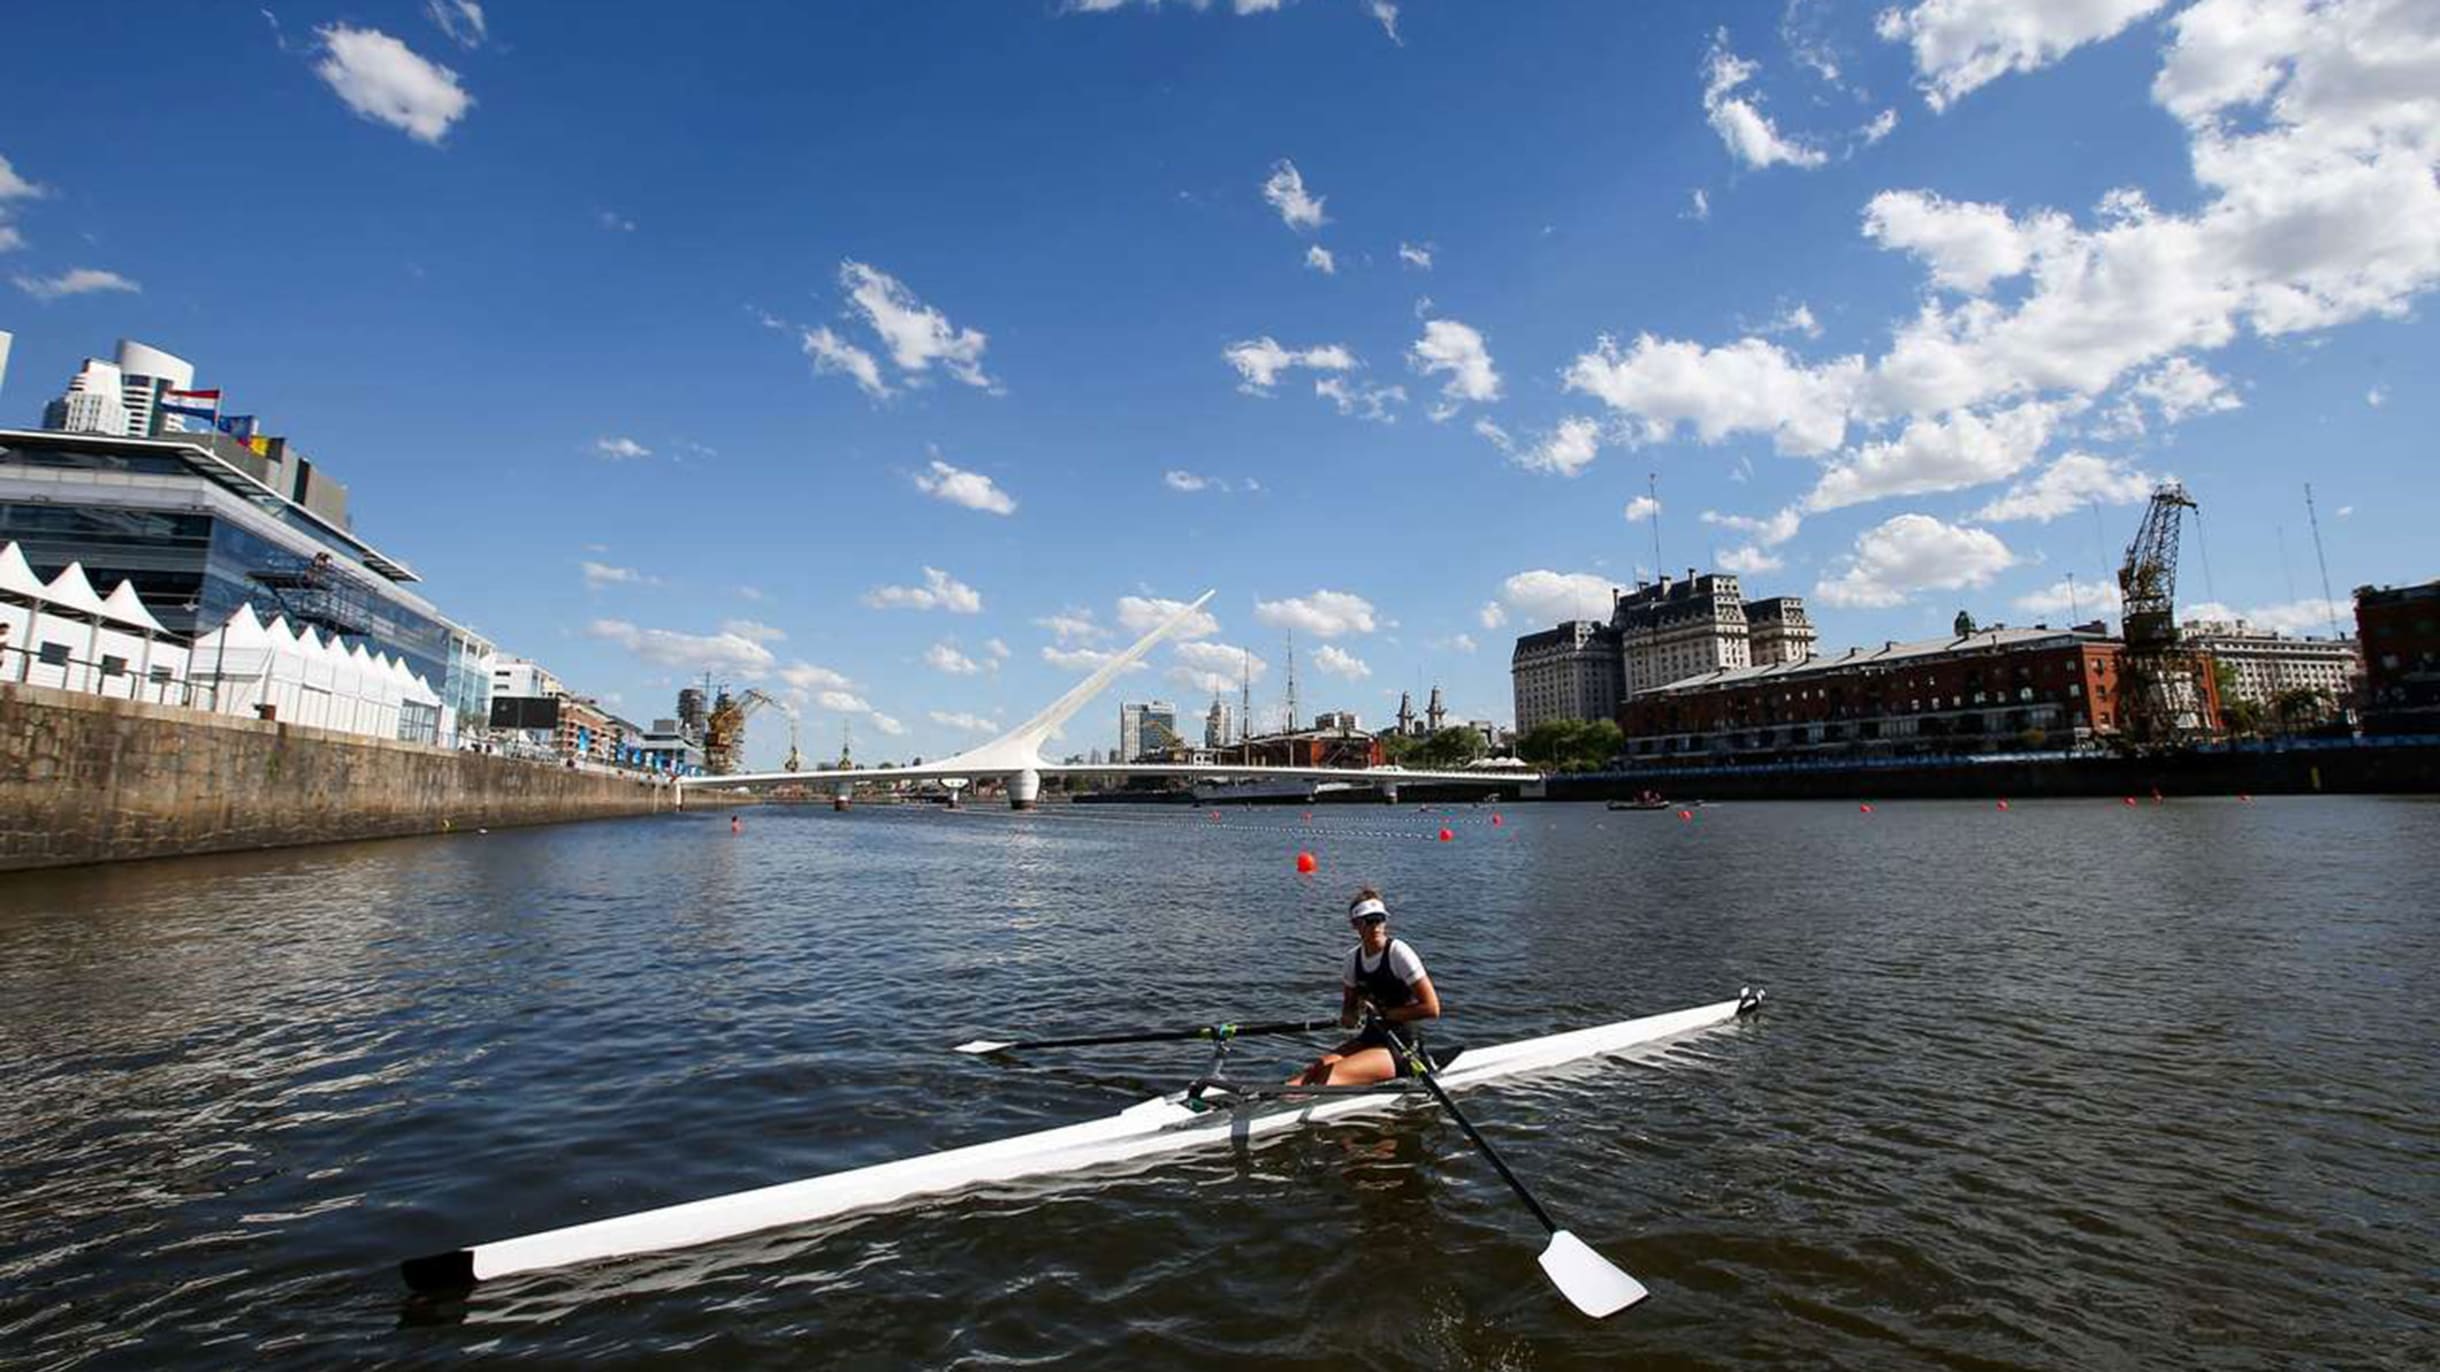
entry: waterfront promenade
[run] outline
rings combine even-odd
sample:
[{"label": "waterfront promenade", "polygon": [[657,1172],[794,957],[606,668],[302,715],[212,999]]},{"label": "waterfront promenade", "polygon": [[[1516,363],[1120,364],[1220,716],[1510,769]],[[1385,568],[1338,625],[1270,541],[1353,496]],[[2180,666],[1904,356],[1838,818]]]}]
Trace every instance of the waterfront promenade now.
[{"label": "waterfront promenade", "polygon": [[[0,884],[0,1269],[0,1350],[45,1368],[677,1359],[728,1366],[926,1366],[1047,1356],[1078,1367],[1497,1365],[2419,1366],[2436,1347],[2426,1236],[2440,1226],[2440,1090],[2426,855],[2440,839],[2440,806],[2417,798],[2217,800],[1715,805],[1686,820],[1578,805],[1227,811],[1111,806],[1037,811],[790,808],[656,818],[19,874]],[[996,1063],[945,1051],[975,1033],[1328,1013],[1353,883],[1380,883],[1449,1002],[1446,1038],[1482,1042],[1771,987],[1764,1016],[1658,1056],[1468,1097],[1469,1112],[1574,1228],[1654,1288],[1633,1316],[1588,1325],[1539,1288],[1531,1223],[1450,1125],[1427,1112],[1339,1125],[1121,1175],[1014,1187],[665,1255],[499,1283],[458,1306],[408,1307],[394,1269],[403,1256],[1105,1114],[1203,1068],[1201,1054],[1153,1047]],[[1239,1071],[1268,1072],[1305,1049],[1288,1040],[1240,1049]],[[1369,1291],[1351,1316],[1333,1285]]]}]

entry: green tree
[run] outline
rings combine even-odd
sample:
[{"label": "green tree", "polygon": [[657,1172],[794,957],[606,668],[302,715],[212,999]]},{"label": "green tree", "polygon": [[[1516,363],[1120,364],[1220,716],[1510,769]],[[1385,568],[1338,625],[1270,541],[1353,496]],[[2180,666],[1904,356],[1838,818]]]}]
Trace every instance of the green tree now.
[{"label": "green tree", "polygon": [[1572,754],[1575,741],[1585,727],[1582,721],[1570,719],[1545,720],[1526,732],[1517,742],[1518,757],[1531,765],[1548,769],[1556,769]]},{"label": "green tree", "polygon": [[2317,687],[2299,687],[2282,692],[2275,698],[2274,707],[2281,730],[2290,732],[2313,728],[2325,722],[2334,709],[2335,701],[2326,689]]},{"label": "green tree", "polygon": [[1587,724],[1577,735],[1573,752],[1574,770],[1598,770],[1607,766],[1613,758],[1624,750],[1625,740],[1622,729],[1613,721],[1604,719]]},{"label": "green tree", "polygon": [[1416,765],[1434,770],[1451,770],[1463,767],[1480,756],[1485,747],[1481,734],[1472,729],[1460,725],[1441,729],[1418,741],[1419,745],[1412,752]]}]

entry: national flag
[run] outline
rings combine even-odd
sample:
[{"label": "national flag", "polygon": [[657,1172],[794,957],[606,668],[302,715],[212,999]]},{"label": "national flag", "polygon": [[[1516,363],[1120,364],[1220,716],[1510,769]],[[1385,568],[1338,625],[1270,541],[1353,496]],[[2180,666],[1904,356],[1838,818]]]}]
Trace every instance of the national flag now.
[{"label": "national flag", "polygon": [[253,436],[257,427],[257,415],[229,415],[216,417],[215,424],[219,431],[236,439],[247,439]]},{"label": "national flag", "polygon": [[206,390],[188,390],[164,389],[157,409],[165,413],[216,420],[223,393],[215,388]]}]

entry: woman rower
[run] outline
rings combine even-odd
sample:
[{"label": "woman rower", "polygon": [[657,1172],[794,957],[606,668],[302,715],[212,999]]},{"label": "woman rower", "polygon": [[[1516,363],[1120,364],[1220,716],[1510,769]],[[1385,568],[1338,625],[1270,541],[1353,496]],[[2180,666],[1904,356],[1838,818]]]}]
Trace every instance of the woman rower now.
[{"label": "woman rower", "polygon": [[1387,926],[1389,912],[1378,891],[1366,886],[1351,899],[1348,918],[1361,940],[1350,952],[1342,970],[1341,1026],[1362,1030],[1289,1081],[1299,1085],[1364,1085],[1410,1075],[1413,1069],[1405,1054],[1393,1050],[1388,1025],[1401,1026],[1403,1036],[1420,1044],[1415,1030],[1403,1026],[1441,1015],[1440,1001],[1419,956],[1407,944],[1390,936]]}]

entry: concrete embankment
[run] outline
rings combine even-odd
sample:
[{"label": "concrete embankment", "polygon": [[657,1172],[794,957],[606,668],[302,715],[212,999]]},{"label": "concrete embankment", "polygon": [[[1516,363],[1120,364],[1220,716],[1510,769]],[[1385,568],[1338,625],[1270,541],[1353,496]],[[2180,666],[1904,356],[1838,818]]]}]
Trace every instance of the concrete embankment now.
[{"label": "concrete embankment", "polygon": [[2361,745],[2270,751],[2204,751],[2140,757],[2031,758],[2020,760],[1941,760],[1865,766],[1667,768],[1552,777],[1546,793],[1551,800],[1618,799],[1653,790],[1671,799],[1893,799],[2081,797],[2271,794],[2428,794],[2440,791],[2440,744],[2365,742]]},{"label": "concrete embankment", "polygon": [[655,813],[676,807],[673,788],[619,776],[24,685],[0,685],[0,871],[166,856]]}]

